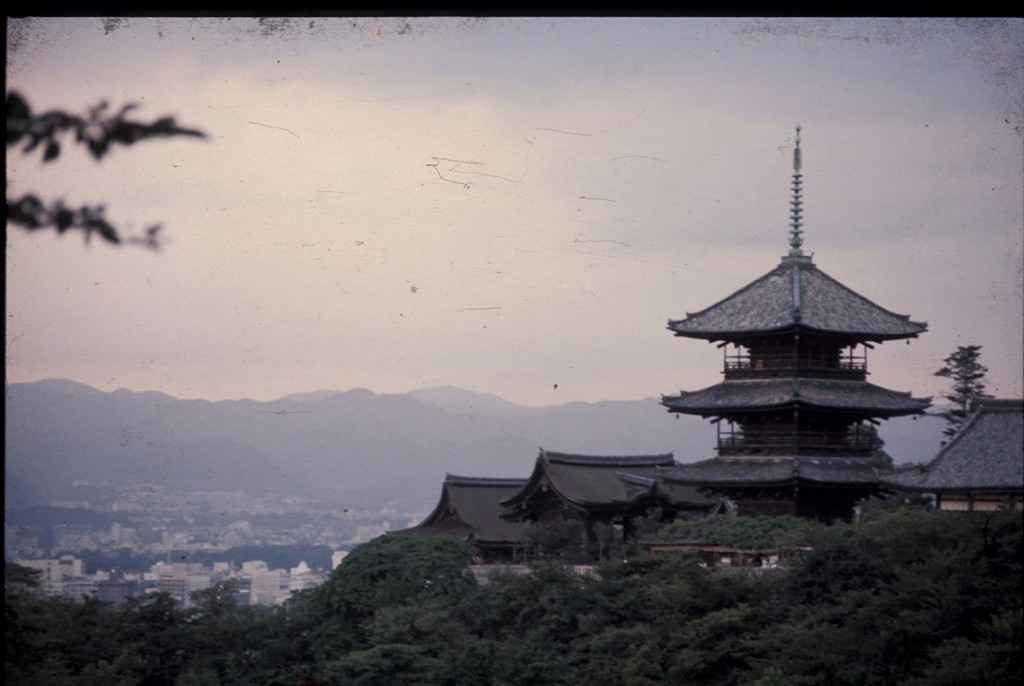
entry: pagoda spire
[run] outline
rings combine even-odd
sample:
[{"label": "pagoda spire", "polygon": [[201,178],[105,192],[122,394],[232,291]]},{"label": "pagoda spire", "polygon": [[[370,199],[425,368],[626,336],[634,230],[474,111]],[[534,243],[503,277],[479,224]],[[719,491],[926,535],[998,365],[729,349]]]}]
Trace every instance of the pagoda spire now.
[{"label": "pagoda spire", "polygon": [[803,242],[802,231],[802,200],[801,195],[802,187],[800,136],[801,127],[797,124],[793,162],[792,190],[790,232],[789,242],[790,248],[788,255],[792,257],[800,257],[804,255],[801,247]]}]

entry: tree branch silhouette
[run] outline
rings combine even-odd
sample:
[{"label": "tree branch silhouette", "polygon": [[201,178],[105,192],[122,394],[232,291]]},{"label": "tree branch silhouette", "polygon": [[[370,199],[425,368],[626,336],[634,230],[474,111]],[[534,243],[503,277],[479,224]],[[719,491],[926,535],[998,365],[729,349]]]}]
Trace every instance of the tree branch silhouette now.
[{"label": "tree branch silhouette", "polygon": [[[129,103],[111,115],[106,100],[91,108],[84,117],[56,109],[35,115],[24,96],[16,91],[7,91],[7,149],[24,144],[20,151],[25,156],[41,149],[43,163],[50,163],[58,159],[62,152],[62,140],[70,138],[73,143],[85,146],[94,159],[100,160],[117,145],[130,146],[140,141],[153,138],[183,136],[205,138],[205,132],[179,126],[173,117],[163,117],[149,123],[133,120],[127,117],[137,106]],[[122,233],[105,218],[105,205],[86,205],[76,208],[66,206],[63,200],[46,202],[37,195],[28,193],[16,198],[7,197],[7,222],[27,230],[55,229],[59,235],[73,229],[84,231],[87,243],[94,232],[104,240],[112,244],[130,243],[143,245],[154,249],[158,247],[159,224],[147,227],[143,236],[133,236],[122,240]]]}]

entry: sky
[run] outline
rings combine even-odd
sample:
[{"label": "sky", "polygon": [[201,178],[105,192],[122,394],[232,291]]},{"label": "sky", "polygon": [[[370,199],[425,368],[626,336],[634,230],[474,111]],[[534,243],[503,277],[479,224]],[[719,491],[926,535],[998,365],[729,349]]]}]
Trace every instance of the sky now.
[{"label": "sky", "polygon": [[384,394],[452,384],[531,406],[644,398],[702,388],[721,380],[721,351],[705,342],[673,337],[665,324],[709,306],[774,268],[787,249],[794,126],[802,125],[805,248],[820,269],[887,309],[929,324],[921,338],[877,345],[868,358],[872,383],[939,399],[949,382],[933,374],[959,345],[980,344],[992,395],[1022,396],[1024,182],[1024,20],[708,18],[361,18],[7,18],[7,80],[37,111],[135,103],[140,120],[169,115],[209,136],[146,141],[97,161],[69,145],[54,164],[8,148],[8,194],[34,192],[74,204],[103,203],[115,224],[130,232],[161,223],[160,251],[9,228],[6,239],[6,376],[9,383],[64,377],[106,390],[160,391],[184,398],[272,400],[290,393],[363,387]]}]

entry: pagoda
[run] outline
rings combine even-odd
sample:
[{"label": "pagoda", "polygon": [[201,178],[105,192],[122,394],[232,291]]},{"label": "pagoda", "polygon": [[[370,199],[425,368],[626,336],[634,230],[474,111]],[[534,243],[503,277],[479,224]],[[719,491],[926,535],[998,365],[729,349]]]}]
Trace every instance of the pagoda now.
[{"label": "pagoda", "polygon": [[678,336],[715,342],[723,351],[723,382],[701,390],[663,397],[662,402],[670,412],[711,417],[718,427],[717,458],[661,471],[659,477],[669,483],[691,485],[723,495],[740,515],[789,514],[828,521],[851,519],[856,501],[879,492],[882,484],[873,457],[880,446],[875,428],[880,419],[922,413],[931,401],[868,383],[867,351],[880,342],[913,338],[926,331],[928,325],[884,309],[822,272],[803,251],[800,127],[796,128],[792,190],[789,250],[773,270],[715,304],[667,325]]}]

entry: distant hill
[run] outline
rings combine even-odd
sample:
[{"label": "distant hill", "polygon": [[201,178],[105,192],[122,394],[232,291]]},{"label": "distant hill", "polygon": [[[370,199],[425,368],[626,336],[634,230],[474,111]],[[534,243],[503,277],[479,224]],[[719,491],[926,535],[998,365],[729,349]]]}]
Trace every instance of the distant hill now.
[{"label": "distant hill", "polygon": [[[290,493],[362,508],[390,505],[419,510],[433,506],[445,473],[522,478],[529,474],[539,449],[592,454],[643,454],[673,452],[681,463],[713,457],[716,431],[709,422],[693,417],[676,417],[666,412],[657,399],[566,404],[541,408],[522,407],[496,396],[449,387],[419,390],[409,394],[376,394],[365,389],[294,394],[270,402],[179,399],[160,393],[119,390],[109,394],[65,379],[10,385],[7,393],[5,484],[7,507],[37,505],[68,497],[72,484],[119,485],[151,483],[178,490],[238,490],[255,494]],[[889,452],[898,462],[928,460],[937,450],[943,424],[939,419],[884,421],[879,429]]]},{"label": "distant hill", "polygon": [[932,414],[913,417],[903,417],[882,422],[878,429],[879,434],[884,442],[884,450],[890,454],[897,463],[926,462],[932,459],[940,449],[946,423],[943,419]]},{"label": "distant hill", "polygon": [[451,386],[412,390],[408,395],[420,401],[439,406],[451,411],[460,412],[476,412],[494,414],[520,412],[529,409],[523,406],[512,403],[494,394],[474,392]]}]

